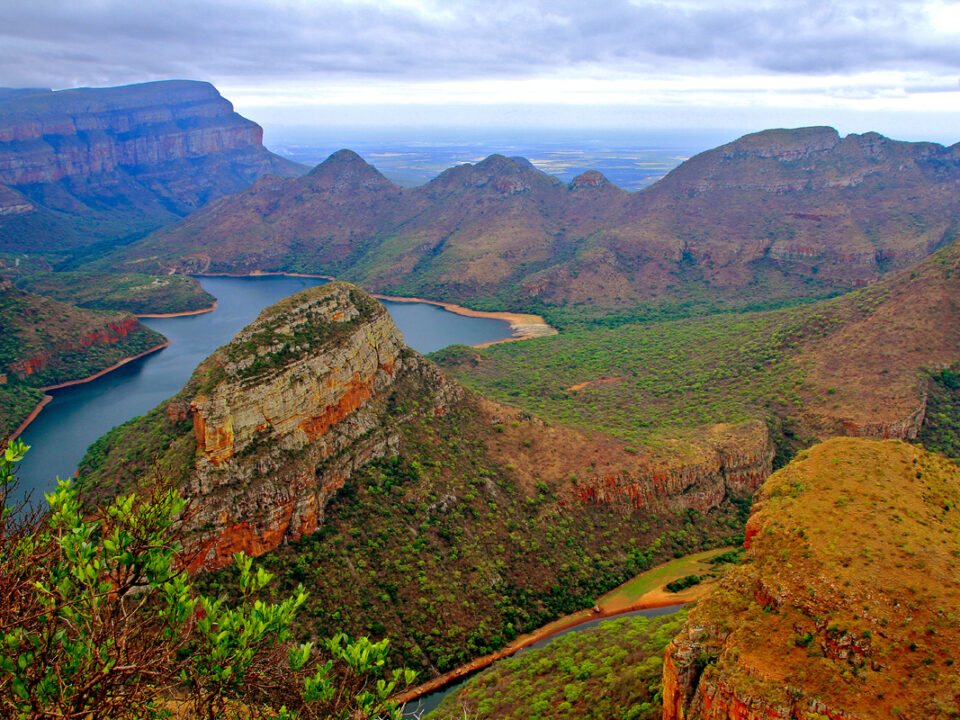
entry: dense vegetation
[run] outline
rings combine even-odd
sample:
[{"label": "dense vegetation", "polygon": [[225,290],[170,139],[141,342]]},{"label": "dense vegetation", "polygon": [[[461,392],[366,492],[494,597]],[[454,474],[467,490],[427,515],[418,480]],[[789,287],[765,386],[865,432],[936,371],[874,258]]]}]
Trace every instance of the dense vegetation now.
[{"label": "dense vegetation", "polygon": [[40,388],[90,376],[124,359],[160,345],[164,340],[163,336],[137,323],[128,331],[119,332],[110,326],[117,327],[131,319],[121,313],[84,310],[2,285],[0,280],[0,401],[0,435],[8,435],[24,420],[43,395]]},{"label": "dense vegetation", "polygon": [[928,387],[926,418],[919,439],[927,449],[943,454],[956,460],[960,460],[960,365],[931,374]]},{"label": "dense vegetation", "polygon": [[75,486],[64,480],[48,497],[50,508],[46,518],[7,504],[15,488],[15,468],[28,448],[21,443],[4,444],[0,456],[0,666],[0,715],[19,720],[109,718],[119,720],[180,717],[291,720],[367,720],[373,718],[400,719],[401,709],[391,696],[414,679],[414,673],[400,668],[387,676],[383,671],[389,641],[373,643],[364,637],[352,642],[340,633],[318,645],[290,643],[295,613],[308,597],[302,586],[276,604],[253,599],[273,578],[238,552],[238,603],[198,593],[185,573],[185,555],[174,527],[185,504],[161,477],[139,495],[123,495],[87,514],[82,511]]},{"label": "dense vegetation", "polygon": [[68,271],[62,272],[23,275],[13,277],[15,284],[23,289],[83,308],[106,310],[116,310],[139,314],[158,314],[190,312],[210,308],[216,299],[204,290],[196,279],[183,275],[165,276],[161,277],[130,273],[126,274],[92,273]]},{"label": "dense vegetation", "polygon": [[[593,605],[596,598],[636,574],[670,558],[739,541],[749,504],[728,499],[707,514],[689,510],[679,514],[638,512],[627,515],[618,507],[594,504],[562,505],[545,484],[525,489],[513,479],[511,471],[493,462],[483,442],[492,430],[467,406],[443,417],[409,420],[403,426],[399,458],[366,465],[326,506],[324,523],[317,532],[261,556],[258,562],[277,575],[281,594],[301,582],[315,591],[302,610],[302,640],[341,627],[347,632],[391,637],[399,660],[417,670],[444,672],[563,615]],[[230,571],[209,577],[204,584],[215,591],[234,585]],[[398,393],[391,403],[399,417],[414,398]]]},{"label": "dense vegetation", "polygon": [[805,382],[805,370],[797,357],[803,342],[823,337],[853,319],[869,315],[886,297],[885,287],[876,285],[826,302],[774,311],[718,315],[664,322],[627,325],[601,330],[582,330],[520,343],[507,343],[480,350],[455,345],[431,356],[461,381],[483,393],[521,407],[553,421],[599,430],[629,440],[651,441],[668,431],[672,438],[708,424],[778,416],[788,419],[803,407],[804,395],[816,391]]},{"label": "dense vegetation", "polygon": [[606,621],[595,627],[567,634],[544,646],[501,661],[471,679],[458,691],[450,694],[427,720],[459,720],[465,716],[479,720],[575,720],[659,720],[662,714],[661,697],[662,660],[664,649],[682,627],[687,615],[686,609],[654,619],[638,616]]}]

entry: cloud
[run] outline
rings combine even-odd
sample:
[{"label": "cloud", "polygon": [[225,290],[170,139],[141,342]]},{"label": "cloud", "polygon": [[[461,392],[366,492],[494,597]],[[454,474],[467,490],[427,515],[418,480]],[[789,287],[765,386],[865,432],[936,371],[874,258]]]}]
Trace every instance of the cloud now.
[{"label": "cloud", "polygon": [[402,0],[352,1],[176,0],[152,5],[113,0],[91,0],[85,3],[33,0],[28,3],[6,3],[0,35],[0,76],[8,83],[66,85],[126,82],[138,79],[182,75],[254,81],[280,77],[429,80],[511,77],[587,67],[637,73],[658,72],[678,67],[704,74],[728,72],[762,72],[812,75],[882,69],[960,70],[960,28],[945,32],[943,19],[952,17],[953,3],[896,2],[890,3],[801,0],[739,2],[666,2],[654,0],[607,0],[595,3],[578,0]]},{"label": "cloud", "polygon": [[[627,122],[631,114],[648,122],[685,120],[684,108],[735,118],[765,117],[768,122],[790,123],[792,118],[829,118],[829,111],[943,113],[960,111],[960,3],[955,0],[902,0],[888,3],[860,0],[604,0],[171,0],[150,4],[119,0],[35,0],[7,3],[0,12],[0,82],[7,85],[61,87],[112,85],[166,78],[210,79],[247,115],[279,124],[339,117],[337,108],[362,108],[351,116],[382,123],[384,117],[442,121],[445,107],[448,118],[489,118],[527,117],[577,119],[576,111],[558,113],[552,108],[578,106],[589,123]],[[488,114],[452,111],[453,107],[490,107]],[[527,113],[521,106],[552,109]],[[395,112],[412,105],[421,111]]]}]

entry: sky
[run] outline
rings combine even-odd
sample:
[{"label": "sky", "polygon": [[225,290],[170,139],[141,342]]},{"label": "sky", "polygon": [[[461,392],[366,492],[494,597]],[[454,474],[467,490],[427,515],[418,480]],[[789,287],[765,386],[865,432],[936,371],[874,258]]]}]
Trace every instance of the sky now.
[{"label": "sky", "polygon": [[212,81],[240,112],[276,132],[285,128],[334,126],[376,129],[430,126],[453,128],[552,128],[666,131],[749,130],[819,124],[833,125],[845,133],[876,130],[898,138],[958,142],[960,133],[960,1],[714,0],[162,0],[142,4],[134,0],[0,0],[0,85],[53,87],[104,86],[171,78],[186,78]]}]

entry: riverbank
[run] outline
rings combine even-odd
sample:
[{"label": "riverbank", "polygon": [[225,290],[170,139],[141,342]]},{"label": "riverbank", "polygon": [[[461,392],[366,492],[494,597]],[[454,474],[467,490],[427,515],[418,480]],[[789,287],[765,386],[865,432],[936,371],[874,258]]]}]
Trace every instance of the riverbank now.
[{"label": "riverbank", "polygon": [[[128,363],[160,350],[170,345],[170,340],[165,341],[153,347],[132,356],[124,358],[117,362],[89,376],[82,378],[39,388],[40,391],[45,393],[50,391],[85,383],[95,380]],[[39,414],[46,405],[54,399],[51,395],[45,395],[27,417],[15,430],[9,438],[11,441],[19,437],[30,424]]]},{"label": "riverbank", "polygon": [[483,311],[475,310],[451,303],[414,297],[403,297],[372,294],[378,299],[394,302],[415,303],[423,303],[441,307],[446,310],[455,314],[467,317],[493,319],[507,322],[514,336],[479,344],[472,347],[481,348],[488,347],[496,344],[559,334],[557,330],[551,326],[539,315],[513,312]]},{"label": "riverbank", "polygon": [[[402,303],[421,303],[437,306],[460,316],[499,320],[507,323],[512,333],[511,337],[479,344],[472,347],[482,348],[501,343],[559,334],[557,330],[551,326],[539,315],[523,313],[475,310],[452,303],[415,297],[394,296],[371,293],[376,299]],[[335,281],[335,277],[319,274],[255,271],[251,273],[201,273],[193,276],[198,277],[264,277],[275,276],[313,278]]]},{"label": "riverbank", "polygon": [[721,548],[694,554],[657,566],[635,577],[601,597],[593,609],[585,609],[558,619],[532,632],[519,636],[499,651],[485,655],[440,676],[408,690],[396,697],[399,702],[408,703],[451,684],[475,671],[485,668],[534,644],[590,621],[615,617],[634,611],[686,604],[699,599],[715,586],[715,582],[703,582],[678,593],[669,593],[663,588],[667,583],[685,576],[708,565],[708,560],[730,548]]},{"label": "riverbank", "polygon": [[218,308],[216,300],[212,305],[206,308],[202,308],[197,310],[169,313],[138,313],[134,315],[138,318],[170,318],[191,316],[203,314],[211,312]]}]

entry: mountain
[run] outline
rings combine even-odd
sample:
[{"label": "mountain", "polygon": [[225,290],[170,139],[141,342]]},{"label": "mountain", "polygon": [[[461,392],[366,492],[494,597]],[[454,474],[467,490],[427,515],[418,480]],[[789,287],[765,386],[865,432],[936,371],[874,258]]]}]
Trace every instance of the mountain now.
[{"label": "mountain", "polygon": [[304,168],[267,151],[262,144],[262,128],[234,112],[232,106],[210,83],[178,80],[108,88],[81,88],[57,91],[39,89],[0,92],[0,251],[41,252],[58,256],[98,243],[110,244],[182,218],[211,199],[242,190],[266,174],[294,177]]},{"label": "mountain", "polygon": [[[667,455],[637,450],[611,437],[543,423],[531,415],[488,400],[451,381],[433,363],[406,347],[385,309],[362,291],[343,282],[305,290],[263,311],[258,319],[200,365],[182,392],[149,413],[111,431],[91,446],[78,472],[88,504],[162,477],[176,484],[193,503],[184,520],[197,571],[225,568],[238,549],[260,557],[258,562],[278,576],[278,593],[302,582],[314,589],[301,617],[305,636],[333,630],[390,637],[401,659],[433,675],[504,645],[512,638],[559,615],[592,605],[594,598],[646,568],[674,555],[724,543],[738,536],[745,500],[769,473],[773,449],[762,423],[718,427],[701,445]],[[222,570],[199,578],[213,587],[228,586]]]},{"label": "mountain", "polygon": [[6,280],[0,277],[0,407],[0,435],[5,438],[13,434],[43,400],[43,389],[55,385],[70,384],[101,372],[132,357],[161,348],[166,344],[165,337],[142,325],[134,316],[125,313],[85,310],[19,290]]},{"label": "mountain", "polygon": [[955,666],[960,610],[960,469],[955,463],[903,442],[843,438],[813,447],[770,478],[759,492],[747,527],[747,563],[730,571],[720,585],[690,612],[686,626],[666,650],[663,674],[664,720],[730,718],[948,718],[960,712],[960,675]]},{"label": "mountain", "polygon": [[527,160],[494,155],[479,163],[451,168],[420,188],[399,189],[350,151],[339,151],[303,179],[270,180],[214,204],[120,251],[106,262],[118,270],[145,263],[156,271],[224,272],[295,271],[331,274],[355,281],[374,291],[457,301],[477,306],[538,310],[564,326],[618,312],[622,321],[664,312],[685,315],[828,295],[867,283],[914,262],[960,236],[960,146],[898,142],[873,133],[841,137],[833,128],[803,128],[755,133],[689,159],[656,184],[635,193],[625,193],[596,172],[586,172],[567,185],[535,169]]},{"label": "mountain", "polygon": [[729,314],[574,331],[532,342],[503,344],[483,349],[452,347],[433,355],[449,375],[476,391],[534,413],[547,420],[608,433],[641,447],[676,445],[696,438],[720,423],[761,422],[771,426],[781,465],[801,447],[835,435],[919,439],[954,455],[960,445],[956,372],[960,359],[960,243],[954,243],[914,265],[841,297],[774,311]]}]

